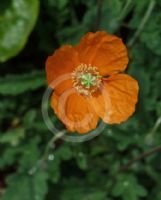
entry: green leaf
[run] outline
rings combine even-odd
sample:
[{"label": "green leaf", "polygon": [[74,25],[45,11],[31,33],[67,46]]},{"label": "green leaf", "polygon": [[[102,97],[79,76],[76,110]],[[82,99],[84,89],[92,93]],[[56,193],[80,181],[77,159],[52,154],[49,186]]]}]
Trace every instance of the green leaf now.
[{"label": "green leaf", "polygon": [[134,4],[134,10],[135,14],[134,15],[131,19],[131,20],[129,24],[131,28],[138,28],[138,26],[141,22],[142,18],[143,18],[145,13],[146,13],[149,3],[150,5],[151,0],[144,0],[140,1],[136,1]]},{"label": "green leaf", "polygon": [[147,194],[147,192],[145,188],[137,182],[137,180],[134,175],[122,174],[118,176],[116,185],[114,187],[112,191],[112,195],[115,197],[120,197],[124,200],[139,200],[139,197],[145,197]]},{"label": "green leaf", "polygon": [[10,165],[14,163],[17,159],[19,157],[16,157],[20,154],[21,150],[21,149],[16,146],[15,146],[11,148],[10,146],[4,150],[2,155],[1,156],[0,163],[0,167],[1,169],[5,168],[5,167]]},{"label": "green leaf", "polygon": [[158,191],[159,191],[156,196],[156,200],[160,200],[161,198],[161,192],[160,190],[159,192],[160,188],[159,186]]},{"label": "green leaf", "polygon": [[50,180],[54,183],[57,183],[59,181],[60,177],[60,169],[61,171],[60,166],[60,161],[59,157],[52,155],[54,154],[49,154],[49,157],[48,158],[52,157],[55,159],[49,159],[48,166],[48,171]]},{"label": "green leaf", "polygon": [[59,42],[62,44],[64,43],[75,44],[80,40],[81,36],[85,34],[88,30],[87,26],[83,26],[82,24],[77,24],[79,25],[75,25],[68,27],[62,29],[57,31],[57,34],[59,38]]},{"label": "green leaf", "polygon": [[79,152],[76,158],[77,163],[80,169],[86,169],[88,165],[87,163],[87,159],[86,154],[82,153],[84,152]]},{"label": "green leaf", "polygon": [[23,93],[27,91],[34,90],[45,85],[45,80],[44,75],[42,72],[38,72],[38,71],[36,72],[32,72],[27,74],[17,75],[8,75],[4,78],[1,78],[0,81],[0,94],[5,95],[17,95]]},{"label": "green leaf", "polygon": [[36,110],[32,109],[28,111],[25,115],[23,121],[24,126],[28,128],[29,128],[30,126],[31,128],[34,123],[35,117],[36,119],[36,113],[37,115]]},{"label": "green leaf", "polygon": [[158,101],[157,106],[156,104],[156,109],[158,116],[161,116],[161,101]]},{"label": "green leaf", "polygon": [[45,195],[47,191],[47,180],[48,176],[46,172],[41,171],[37,171],[34,175],[30,176],[25,174],[15,174],[9,177],[7,181],[8,186],[4,194],[1,199],[2,200],[10,200],[8,199],[17,200],[44,200]]},{"label": "green leaf", "polygon": [[12,146],[16,146],[23,137],[24,139],[25,132],[24,128],[17,128],[13,129],[1,135],[0,136],[0,143],[4,144],[7,143],[11,144]]},{"label": "green leaf", "polygon": [[[122,3],[120,0],[106,1],[104,0],[103,3],[102,10],[102,14],[101,16],[99,28],[108,32],[113,33],[118,28],[119,24],[119,16],[121,13],[122,7]],[[90,8],[86,13],[83,20],[83,25],[84,23],[86,27],[94,28],[95,24],[95,20],[97,15],[97,4],[93,5],[92,4]]]},{"label": "green leaf", "polygon": [[0,61],[3,62],[16,55],[20,52],[25,45],[30,34],[35,24],[38,15],[39,7],[39,1],[37,0],[8,0],[3,4],[2,2],[2,5],[6,5],[0,9]]},{"label": "green leaf", "polygon": [[107,32],[114,33],[116,31],[120,24],[119,22],[122,9],[122,1],[118,0],[108,1],[104,0],[103,9],[102,17],[101,19],[100,28],[107,31]]},{"label": "green leaf", "polygon": [[77,181],[74,179],[67,179],[65,185],[64,189],[61,193],[60,196],[60,200],[75,200],[77,195],[77,199],[86,200],[106,200],[104,199],[110,200],[107,197],[107,192],[101,188],[97,186],[98,187],[93,187],[89,185],[85,182],[81,182],[81,180]]},{"label": "green leaf", "polygon": [[58,181],[60,177],[61,168],[60,167],[61,161],[64,160],[66,161],[72,158],[73,157],[73,153],[71,149],[68,145],[64,144],[63,146],[60,146],[60,148],[56,150],[54,154],[49,154],[48,159],[48,171],[50,175],[50,180],[54,183],[58,182]]},{"label": "green leaf", "polygon": [[34,137],[36,138],[32,138],[32,140],[24,145],[23,152],[22,158],[21,156],[19,160],[20,167],[20,171],[30,171],[33,167],[37,166],[39,158],[40,158],[40,152],[38,147],[39,139],[38,137]]},{"label": "green leaf", "polygon": [[66,145],[63,145],[63,146],[59,148],[56,152],[56,155],[60,157],[60,159],[64,160],[68,160],[72,158],[73,154],[73,153],[70,147]]},{"label": "green leaf", "polygon": [[154,12],[148,21],[147,25],[145,27],[140,36],[141,41],[145,43],[148,48],[152,50],[152,51],[158,55],[161,55],[161,30],[160,28],[161,14],[158,12],[155,13]]},{"label": "green leaf", "polygon": [[[160,24],[161,18],[160,9],[157,4],[156,1],[152,0],[145,0],[141,1],[137,1],[135,4],[135,8],[134,12],[135,14],[129,24],[131,28],[138,29],[139,25],[144,22],[145,18],[146,19],[145,23],[139,35],[140,40],[154,53],[158,55],[161,55],[161,35]],[[148,15],[146,17],[146,13],[148,9],[150,10]]]}]

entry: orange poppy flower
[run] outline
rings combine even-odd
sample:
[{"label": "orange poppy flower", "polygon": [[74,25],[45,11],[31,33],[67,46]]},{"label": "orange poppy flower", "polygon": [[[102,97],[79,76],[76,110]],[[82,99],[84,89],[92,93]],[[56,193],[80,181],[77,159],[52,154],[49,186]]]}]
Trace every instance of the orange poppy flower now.
[{"label": "orange poppy flower", "polygon": [[[134,112],[138,96],[138,90],[139,90],[137,81],[130,76],[122,72],[127,68],[128,60],[127,50],[121,39],[113,35],[108,34],[102,30],[95,33],[89,32],[82,38],[79,44],[75,46],[65,45],[56,50],[53,55],[48,57],[46,63],[46,69],[48,85],[54,89],[51,99],[51,105],[58,117],[65,125],[69,131],[76,131],[80,133],[85,133],[96,128],[97,125],[100,118],[107,124],[118,124],[128,119]],[[57,83],[52,84],[57,80]],[[67,74],[67,78],[63,78],[66,76]]]}]

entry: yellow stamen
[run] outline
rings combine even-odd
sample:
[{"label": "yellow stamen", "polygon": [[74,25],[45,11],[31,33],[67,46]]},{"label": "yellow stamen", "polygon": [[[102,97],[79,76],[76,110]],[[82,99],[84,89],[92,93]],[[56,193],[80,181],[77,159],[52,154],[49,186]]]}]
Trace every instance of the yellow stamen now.
[{"label": "yellow stamen", "polygon": [[81,94],[86,95],[84,96],[89,96],[93,93],[98,90],[100,86],[102,81],[102,77],[101,77],[97,68],[97,67],[85,64],[81,64],[72,72],[72,76],[73,84],[77,91]]}]

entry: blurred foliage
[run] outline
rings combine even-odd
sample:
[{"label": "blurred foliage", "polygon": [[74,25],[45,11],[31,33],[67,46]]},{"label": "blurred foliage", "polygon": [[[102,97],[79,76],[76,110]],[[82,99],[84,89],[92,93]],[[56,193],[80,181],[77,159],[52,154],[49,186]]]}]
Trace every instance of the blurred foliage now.
[{"label": "blurred foliage", "polygon": [[28,37],[28,36],[32,29],[34,25],[37,18],[38,12],[39,4],[38,0],[6,0],[5,2],[0,4],[0,56],[0,61],[5,61],[11,57],[15,56],[24,46]]},{"label": "blurred foliage", "polygon": [[[107,126],[101,135],[90,141],[80,144],[65,143],[59,140],[47,151],[44,158],[44,152],[53,136],[44,124],[41,113],[41,100],[46,86],[44,68],[45,59],[59,46],[66,43],[76,44],[82,35],[87,32],[96,30],[98,7],[99,1],[93,0],[86,1],[82,0],[40,0],[40,8],[37,0],[1,0],[0,7],[0,62],[0,75],[0,150],[1,154],[0,161],[0,200],[73,200],[77,199],[88,200],[129,200],[150,199],[161,200],[161,157],[159,153],[154,154],[136,162],[127,168],[121,168],[132,159],[156,146],[161,145],[161,94],[160,90],[161,80],[161,29],[160,25],[161,17],[161,0],[142,0],[138,1],[126,0],[102,0],[102,13],[99,20],[99,29],[115,34],[121,37],[128,46],[129,50],[130,62],[127,72],[139,81],[140,91],[139,101],[135,114],[125,123],[115,126]],[[57,117],[52,115],[53,121],[57,122]],[[39,12],[39,16],[36,25],[34,25]]]}]

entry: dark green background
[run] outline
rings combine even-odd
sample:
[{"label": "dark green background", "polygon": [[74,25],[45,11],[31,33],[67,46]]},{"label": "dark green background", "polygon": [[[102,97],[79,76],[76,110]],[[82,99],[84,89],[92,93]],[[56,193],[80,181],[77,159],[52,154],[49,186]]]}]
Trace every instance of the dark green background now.
[{"label": "dark green background", "polygon": [[[161,200],[161,154],[158,148],[150,155],[143,153],[161,145],[161,25],[161,0],[155,0],[88,0],[40,0],[40,6],[38,0],[0,0],[0,7],[0,123],[0,200],[113,200]],[[44,124],[41,112],[41,100],[46,87],[44,64],[47,57],[62,44],[76,44],[87,31],[103,30],[121,37],[127,45],[129,50],[130,62],[127,72],[137,79],[140,87],[139,100],[135,114],[126,122],[120,125],[114,126],[107,125],[102,134],[90,141],[79,144],[68,143],[61,140],[55,141],[54,145],[50,146],[53,135]],[[134,163],[127,166],[128,161],[138,158]],[[53,122],[57,121],[56,116],[52,116]],[[141,154],[143,158],[139,159]]]}]

